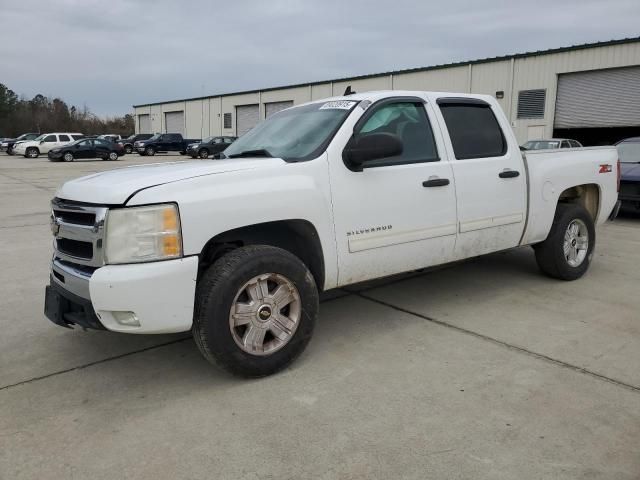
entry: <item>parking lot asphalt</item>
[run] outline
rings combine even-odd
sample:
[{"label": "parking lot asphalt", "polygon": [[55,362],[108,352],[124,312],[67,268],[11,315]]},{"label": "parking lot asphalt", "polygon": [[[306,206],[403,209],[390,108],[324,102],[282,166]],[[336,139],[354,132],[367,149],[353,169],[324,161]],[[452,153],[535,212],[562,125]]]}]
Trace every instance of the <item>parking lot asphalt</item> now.
[{"label": "parking lot asphalt", "polygon": [[574,282],[559,282],[539,275],[531,248],[500,253],[441,268],[399,276],[330,293],[324,296],[315,336],[303,356],[289,369],[273,377],[249,381],[233,378],[205,363],[188,335],[142,336],[64,329],[51,324],[42,314],[50,258],[49,201],[62,181],[86,174],[133,164],[180,160],[184,157],[128,155],[118,162],[49,163],[46,158],[28,159],[0,154],[0,287],[0,478],[85,478],[346,479],[399,478],[422,479],[639,479],[640,467],[640,217],[624,217],[599,228],[595,260],[586,277]]}]

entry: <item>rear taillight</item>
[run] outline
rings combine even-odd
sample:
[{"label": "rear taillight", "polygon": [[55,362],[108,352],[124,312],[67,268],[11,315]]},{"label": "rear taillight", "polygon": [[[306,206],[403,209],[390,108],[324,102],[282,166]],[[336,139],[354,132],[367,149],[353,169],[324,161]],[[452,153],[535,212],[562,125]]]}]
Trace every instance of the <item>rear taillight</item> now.
[{"label": "rear taillight", "polygon": [[621,169],[620,160],[618,157],[617,164],[617,190],[618,194],[620,192],[621,176]]}]

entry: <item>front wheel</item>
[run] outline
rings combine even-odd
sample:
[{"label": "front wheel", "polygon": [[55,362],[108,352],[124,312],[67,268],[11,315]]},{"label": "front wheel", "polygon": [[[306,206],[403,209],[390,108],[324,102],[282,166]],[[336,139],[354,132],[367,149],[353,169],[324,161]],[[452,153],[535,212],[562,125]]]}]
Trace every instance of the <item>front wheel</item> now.
[{"label": "front wheel", "polygon": [[209,150],[204,148],[199,151],[199,157],[202,159],[207,159],[209,155]]},{"label": "front wheel", "polygon": [[72,162],[74,159],[74,157],[72,153],[70,152],[66,152],[63,156],[64,161],[67,162]]},{"label": "front wheel", "polygon": [[146,147],[144,151],[144,154],[150,156],[156,155],[155,154],[155,149],[152,147]]},{"label": "front wheel", "polygon": [[588,269],[592,258],[596,240],[594,223],[590,214],[582,206],[575,204],[558,204],[554,220],[549,235],[545,241],[534,246],[537,263],[542,272],[554,278],[565,280],[574,280],[583,276]]},{"label": "front wheel", "polygon": [[131,146],[127,145],[124,148],[126,154],[131,154],[133,152],[133,148]]},{"label": "front wheel", "polygon": [[27,149],[24,156],[28,158],[37,158],[39,155],[39,151],[37,148],[33,147]]},{"label": "front wheel", "polygon": [[197,287],[193,329],[193,337],[200,351],[206,359],[236,375],[247,377],[260,377],[276,373],[287,366],[300,355],[307,345],[312,335],[318,310],[318,291],[313,277],[303,262],[286,250],[269,246],[249,246],[236,249],[220,258],[206,270]]}]

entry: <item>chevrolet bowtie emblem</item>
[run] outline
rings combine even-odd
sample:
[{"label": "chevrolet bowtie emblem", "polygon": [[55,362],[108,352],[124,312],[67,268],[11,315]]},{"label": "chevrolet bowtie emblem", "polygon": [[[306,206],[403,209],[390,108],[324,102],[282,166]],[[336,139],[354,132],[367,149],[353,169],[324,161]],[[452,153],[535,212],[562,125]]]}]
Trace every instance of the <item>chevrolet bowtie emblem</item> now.
[{"label": "chevrolet bowtie emblem", "polygon": [[60,225],[54,216],[51,216],[50,221],[50,227],[53,235],[56,236],[58,235],[60,229]]}]

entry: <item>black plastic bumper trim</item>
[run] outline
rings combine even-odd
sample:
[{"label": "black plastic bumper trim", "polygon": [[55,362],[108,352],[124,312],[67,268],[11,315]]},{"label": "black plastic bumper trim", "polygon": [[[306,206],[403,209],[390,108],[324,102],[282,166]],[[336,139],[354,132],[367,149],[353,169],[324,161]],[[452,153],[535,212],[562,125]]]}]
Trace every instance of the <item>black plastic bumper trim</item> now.
[{"label": "black plastic bumper trim", "polygon": [[87,329],[106,330],[98,318],[92,306],[91,301],[78,296],[66,290],[51,279],[50,284],[45,290],[45,295],[44,314],[53,323],[70,329],[74,325]]}]

